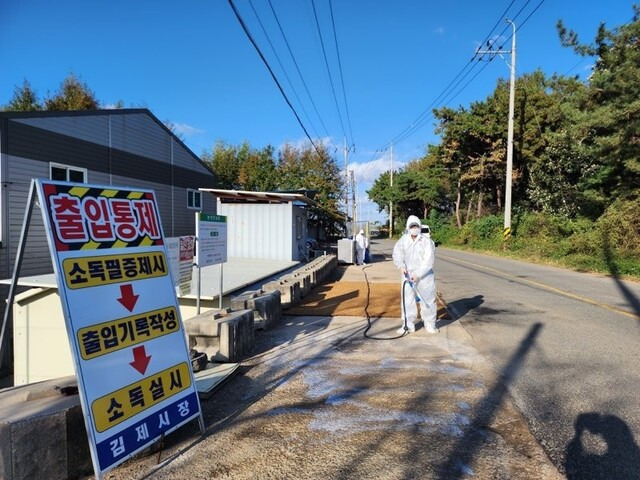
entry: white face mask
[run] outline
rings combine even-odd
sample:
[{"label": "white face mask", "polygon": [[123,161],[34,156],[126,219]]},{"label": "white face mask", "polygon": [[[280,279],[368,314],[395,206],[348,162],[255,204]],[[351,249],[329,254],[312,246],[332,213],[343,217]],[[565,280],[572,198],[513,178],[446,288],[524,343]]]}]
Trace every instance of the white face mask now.
[{"label": "white face mask", "polygon": [[413,236],[417,236],[420,232],[420,228],[416,227],[413,227],[409,229],[409,233]]}]

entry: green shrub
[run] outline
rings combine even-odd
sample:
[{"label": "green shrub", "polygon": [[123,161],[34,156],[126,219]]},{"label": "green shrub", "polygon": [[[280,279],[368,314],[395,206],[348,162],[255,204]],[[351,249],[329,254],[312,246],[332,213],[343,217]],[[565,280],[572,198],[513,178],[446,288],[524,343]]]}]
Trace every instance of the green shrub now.
[{"label": "green shrub", "polygon": [[633,254],[640,255],[640,198],[629,200],[618,200],[608,207],[604,214],[596,221],[598,232],[602,240],[602,248],[620,252],[624,254]]},{"label": "green shrub", "polygon": [[640,199],[630,199],[617,201],[595,222],[587,218],[571,219],[563,216],[532,212],[517,212],[512,221],[512,236],[505,245],[502,239],[503,216],[492,215],[480,218],[466,224],[460,229],[455,226],[453,218],[435,217],[429,219],[434,239],[445,245],[466,247],[472,249],[493,251],[503,255],[507,249],[511,256],[543,261],[548,260],[581,271],[593,271],[619,275],[640,276]]},{"label": "green shrub", "polygon": [[451,223],[453,219],[445,216],[434,210],[432,210],[428,218],[422,221],[430,226],[431,236],[434,241],[439,244],[452,244],[457,236],[458,234],[458,230],[455,225]]}]

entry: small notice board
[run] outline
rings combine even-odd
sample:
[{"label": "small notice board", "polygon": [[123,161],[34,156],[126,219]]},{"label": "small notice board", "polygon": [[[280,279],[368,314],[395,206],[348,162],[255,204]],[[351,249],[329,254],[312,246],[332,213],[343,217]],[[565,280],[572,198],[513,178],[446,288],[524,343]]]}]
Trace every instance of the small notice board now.
[{"label": "small notice board", "polygon": [[196,263],[199,268],[217,264],[225,263],[227,260],[227,217],[223,216],[204,213],[196,213],[196,236],[197,240],[196,247]]},{"label": "small notice board", "polygon": [[36,187],[42,211],[73,356],[95,472],[97,478],[168,433],[198,417],[202,431],[204,426],[173,282],[171,278],[157,203],[153,191],[148,190],[36,180]]}]

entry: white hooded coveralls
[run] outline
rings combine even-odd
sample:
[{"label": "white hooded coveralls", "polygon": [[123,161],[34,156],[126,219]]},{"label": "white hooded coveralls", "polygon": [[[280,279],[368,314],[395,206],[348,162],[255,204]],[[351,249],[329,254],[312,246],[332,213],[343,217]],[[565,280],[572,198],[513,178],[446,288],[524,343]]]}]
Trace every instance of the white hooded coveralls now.
[{"label": "white hooded coveralls", "polygon": [[364,235],[364,230],[360,229],[359,233],[355,236],[356,244],[356,264],[361,265],[364,263],[364,259],[366,247],[366,238]]},{"label": "white hooded coveralls", "polygon": [[[420,298],[421,312],[421,317],[425,326],[435,327],[437,315],[435,278],[433,269],[435,260],[435,245],[430,235],[419,233],[413,240],[408,231],[396,243],[393,252],[393,262],[400,269],[406,269],[415,279],[414,286]],[[407,325],[412,326],[417,321],[417,306],[414,292],[408,282],[404,284],[406,279],[403,275],[401,280],[405,286],[404,299],[405,307],[401,306],[403,323],[406,315]],[[415,224],[419,227],[422,222],[415,216],[411,215],[407,220],[407,231],[411,225]]]}]

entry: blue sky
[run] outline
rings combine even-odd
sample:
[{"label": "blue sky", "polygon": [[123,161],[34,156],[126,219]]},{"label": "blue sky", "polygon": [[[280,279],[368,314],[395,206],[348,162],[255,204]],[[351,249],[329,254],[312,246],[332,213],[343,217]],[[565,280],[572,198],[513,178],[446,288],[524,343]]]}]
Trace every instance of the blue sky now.
[{"label": "blue sky", "polygon": [[[631,0],[485,0],[313,0],[336,95],[334,99],[316,24],[312,0],[270,0],[306,84],[305,89],[280,32],[268,0],[234,0],[235,4],[312,137],[333,144],[340,167],[344,168],[342,147],[345,134],[356,149],[349,156],[349,168],[354,170],[361,207],[360,215],[376,221],[386,217],[365,199],[365,191],[380,173],[390,168],[390,151],[377,152],[407,127],[436,100],[473,56],[476,47],[491,33],[500,45],[512,32],[502,19],[504,11],[517,25],[517,76],[540,68],[546,72],[587,76],[592,60],[584,60],[560,45],[555,26],[559,18],[576,31],[582,41],[592,41],[601,20],[611,27],[627,22],[632,17]],[[307,138],[234,15],[227,0],[157,1],[87,0],[0,0],[0,57],[2,61],[0,103],[6,103],[26,77],[41,98],[56,89],[70,71],[87,83],[105,107],[122,100],[125,106],[148,107],[160,120],[173,122],[196,155],[209,148],[219,139],[235,145],[247,139],[254,147],[302,142]],[[477,65],[464,81],[436,104],[455,107],[486,98],[494,88],[498,78],[508,78],[508,66],[498,58],[462,89],[484,64]],[[438,141],[430,121],[394,147],[394,167],[421,156],[427,144]],[[333,33],[334,24],[343,78],[340,74]],[[268,41],[274,45],[283,70]]]}]

